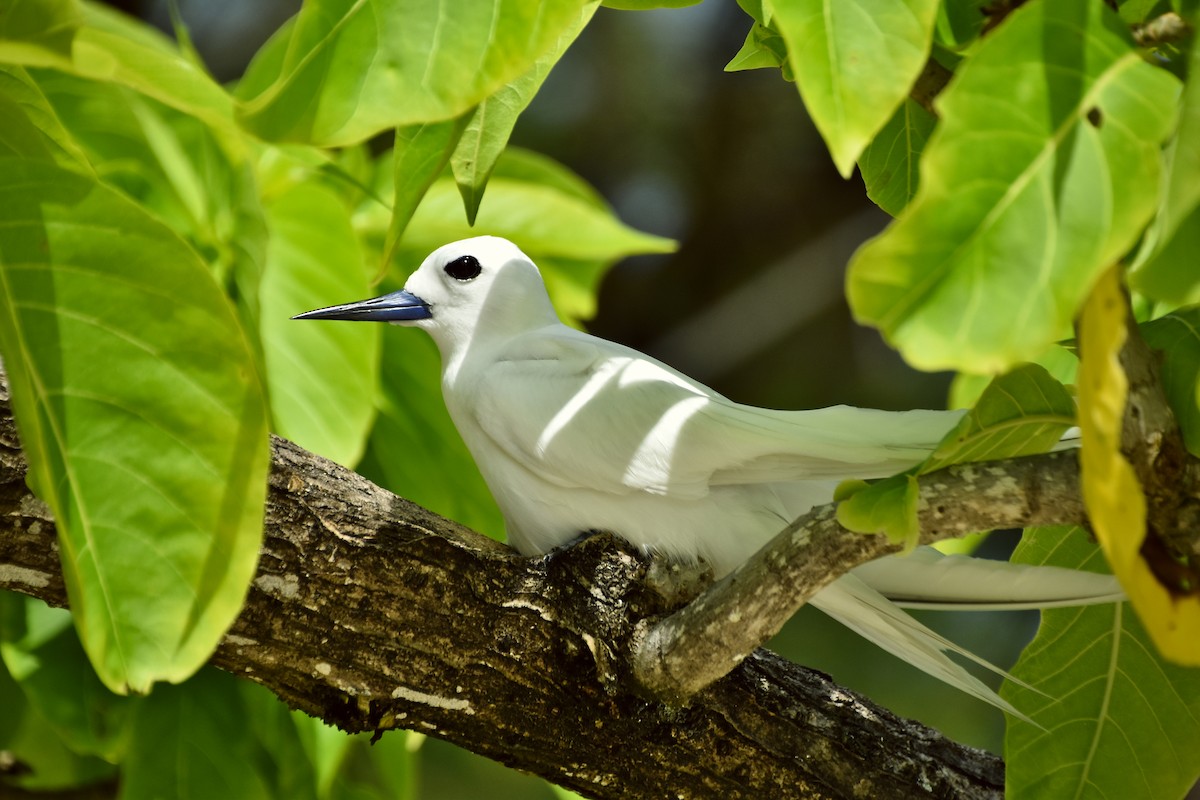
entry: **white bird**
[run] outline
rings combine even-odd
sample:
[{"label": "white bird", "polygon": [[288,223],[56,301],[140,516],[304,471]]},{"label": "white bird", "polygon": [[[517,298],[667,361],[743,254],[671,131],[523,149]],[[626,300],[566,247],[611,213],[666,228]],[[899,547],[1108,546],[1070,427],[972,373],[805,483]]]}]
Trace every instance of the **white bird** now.
[{"label": "white bird", "polygon": [[[802,513],[832,500],[833,490],[843,479],[884,477],[922,461],[961,416],[955,411],[889,412],[843,406],[801,411],[778,411],[738,404],[639,351],[570,328],[559,321],[535,264],[510,241],[484,236],[448,244],[433,252],[409,278],[403,290],[373,299],[309,311],[296,319],[370,320],[419,327],[430,333],[442,356],[442,392],[449,412],[502,511],[510,544],[525,555],[547,552],[590,530],[612,531],[640,547],[675,559],[708,561],[718,576],[731,571]],[[1014,714],[1013,707],[946,655],[951,650],[993,668],[904,613],[879,590],[921,607],[1021,608],[1117,601],[1123,597],[1113,577],[1050,567],[1030,567],[939,554],[924,547],[908,557],[889,557],[860,567],[821,590],[810,603],[883,648],[948,683]]]}]

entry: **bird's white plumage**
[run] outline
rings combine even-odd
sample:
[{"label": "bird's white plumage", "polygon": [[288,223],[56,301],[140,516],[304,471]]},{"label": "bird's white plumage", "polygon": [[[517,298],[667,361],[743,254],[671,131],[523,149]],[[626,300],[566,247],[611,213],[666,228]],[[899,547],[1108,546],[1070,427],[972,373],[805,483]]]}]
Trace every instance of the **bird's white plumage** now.
[{"label": "bird's white plumage", "polygon": [[[642,353],[564,326],[557,318],[536,267],[513,243],[494,237],[477,237],[445,246],[431,254],[407,282],[404,290],[428,305],[428,316],[398,323],[425,328],[437,343],[443,362],[442,387],[447,408],[501,508],[512,545],[527,554],[548,551],[589,530],[609,530],[645,548],[678,558],[707,560],[719,575],[732,569],[803,512],[831,500],[834,487],[843,479],[882,477],[921,461],[960,417],[959,412],[931,411],[887,412],[842,406],[808,411],[775,411],[737,404]],[[881,591],[924,605],[970,605],[980,598],[992,606],[1108,601],[1121,597],[1111,577],[928,555],[910,559],[884,558],[832,583],[812,600],[813,604],[902,658],[968,692],[1011,711],[1011,707],[945,655],[945,650],[964,652],[894,606]],[[465,279],[449,274],[446,266],[466,256],[478,261],[478,274]],[[1010,581],[1021,586],[1014,598],[1005,589]]]}]

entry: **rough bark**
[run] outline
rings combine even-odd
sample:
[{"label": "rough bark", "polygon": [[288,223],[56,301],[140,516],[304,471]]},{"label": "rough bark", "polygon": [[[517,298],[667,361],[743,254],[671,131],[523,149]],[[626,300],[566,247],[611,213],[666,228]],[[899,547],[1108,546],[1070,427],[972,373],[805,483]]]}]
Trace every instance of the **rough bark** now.
[{"label": "rough bark", "polygon": [[[630,688],[627,654],[640,620],[671,611],[671,603],[642,580],[651,566],[615,539],[597,536],[562,552],[530,560],[387,492],[348,471],[277,438],[274,445],[265,538],[258,571],[242,613],[212,658],[217,666],[270,688],[288,704],[351,731],[405,728],[426,732],[594,797],[1000,798],[1004,765],[993,755],[954,743],[935,731],[898,717],[812,671],[759,650],[683,707],[647,700]],[[67,605],[51,515],[24,485],[25,466],[6,401],[0,414],[0,587]]]}]

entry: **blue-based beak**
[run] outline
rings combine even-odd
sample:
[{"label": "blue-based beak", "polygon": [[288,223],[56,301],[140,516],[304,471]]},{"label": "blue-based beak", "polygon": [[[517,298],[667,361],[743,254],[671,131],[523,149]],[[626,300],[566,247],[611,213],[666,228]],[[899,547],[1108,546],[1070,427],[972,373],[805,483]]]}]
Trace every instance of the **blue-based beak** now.
[{"label": "blue-based beak", "polygon": [[401,290],[377,298],[318,309],[296,315],[291,319],[317,319],[392,322],[414,321],[428,319],[432,316],[428,305],[418,297],[405,290]]}]

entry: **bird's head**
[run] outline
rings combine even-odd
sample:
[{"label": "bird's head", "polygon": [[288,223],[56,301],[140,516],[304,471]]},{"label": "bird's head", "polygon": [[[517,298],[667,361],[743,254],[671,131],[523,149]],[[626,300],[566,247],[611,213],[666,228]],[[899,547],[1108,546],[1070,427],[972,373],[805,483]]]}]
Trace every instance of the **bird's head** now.
[{"label": "bird's head", "polygon": [[538,269],[522,251],[506,239],[492,236],[480,236],[451,243],[434,250],[409,278],[402,290],[375,298],[319,309],[296,315],[293,319],[321,319],[387,322],[424,328],[429,331],[445,355],[482,337],[492,340],[557,321]]}]

